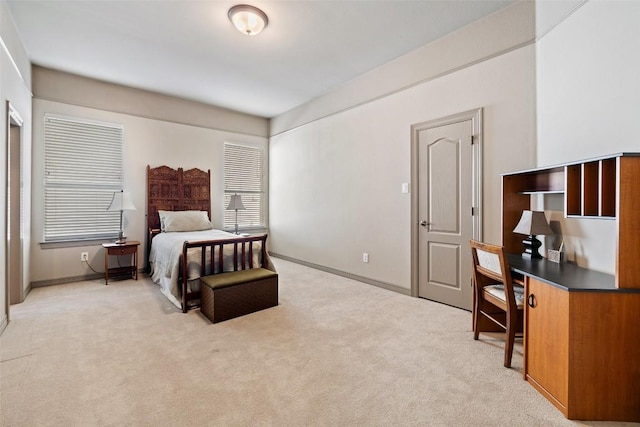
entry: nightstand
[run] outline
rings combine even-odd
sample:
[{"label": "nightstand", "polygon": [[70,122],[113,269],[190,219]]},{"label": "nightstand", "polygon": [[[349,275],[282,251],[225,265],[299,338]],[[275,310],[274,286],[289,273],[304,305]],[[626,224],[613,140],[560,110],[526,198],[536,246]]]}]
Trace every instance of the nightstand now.
[{"label": "nightstand", "polygon": [[[101,244],[105,250],[105,285],[108,285],[109,276],[122,276],[126,275],[137,280],[138,272],[138,248],[141,242],[137,241],[128,241],[122,244],[110,243]],[[109,268],[109,256],[122,256],[125,255],[131,255],[131,262],[129,266],[113,268]]]}]

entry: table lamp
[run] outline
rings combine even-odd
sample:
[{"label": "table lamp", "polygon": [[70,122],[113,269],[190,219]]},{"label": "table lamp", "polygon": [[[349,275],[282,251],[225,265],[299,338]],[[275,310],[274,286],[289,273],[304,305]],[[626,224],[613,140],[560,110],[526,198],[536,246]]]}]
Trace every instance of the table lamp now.
[{"label": "table lamp", "polygon": [[126,193],[122,190],[114,193],[112,200],[106,211],[120,211],[120,223],[118,239],[114,242],[117,244],[122,244],[126,243],[126,237],[124,236],[123,225],[123,210],[137,210],[131,201],[129,193]]},{"label": "table lamp", "polygon": [[246,209],[242,202],[241,197],[240,195],[235,194],[230,196],[230,200],[226,210],[235,210],[235,235],[239,234],[238,229],[238,210],[242,210]]},{"label": "table lamp", "polygon": [[536,211],[524,210],[520,220],[513,231],[514,233],[528,235],[522,242],[524,245],[525,249],[522,254],[522,258],[537,259],[543,258],[538,251],[542,243],[534,236],[539,235],[551,235],[553,233],[546,219],[544,212],[540,211]]}]

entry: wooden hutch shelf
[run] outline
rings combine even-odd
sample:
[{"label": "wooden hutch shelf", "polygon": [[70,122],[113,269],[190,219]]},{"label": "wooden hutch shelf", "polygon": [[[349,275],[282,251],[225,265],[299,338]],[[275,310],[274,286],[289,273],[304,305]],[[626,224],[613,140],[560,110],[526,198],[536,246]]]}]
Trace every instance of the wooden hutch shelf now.
[{"label": "wooden hutch shelf", "polygon": [[620,153],[612,155],[576,162],[503,174],[502,184],[503,204],[502,232],[504,245],[507,252],[520,253],[523,249],[520,237],[512,232],[519,220],[523,210],[530,209],[530,194],[564,194],[564,213],[567,218],[600,219],[616,220],[617,224],[617,245],[616,286],[620,288],[640,288],[640,269],[637,265],[640,258],[640,224],[636,219],[640,208],[640,199],[637,195],[640,178],[640,153]]},{"label": "wooden hutch shelf", "polygon": [[566,166],[566,186],[565,213],[567,217],[589,217],[616,218],[616,179],[617,165],[616,158],[608,158],[595,161],[588,161],[583,163]]}]

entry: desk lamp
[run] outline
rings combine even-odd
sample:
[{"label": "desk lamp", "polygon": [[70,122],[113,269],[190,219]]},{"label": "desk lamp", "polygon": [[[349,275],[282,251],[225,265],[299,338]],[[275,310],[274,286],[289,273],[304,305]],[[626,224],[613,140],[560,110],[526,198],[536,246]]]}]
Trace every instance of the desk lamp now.
[{"label": "desk lamp", "polygon": [[246,209],[242,202],[241,197],[240,195],[235,194],[230,196],[230,200],[226,210],[235,210],[235,235],[239,234],[238,229],[238,210],[242,210]]},{"label": "desk lamp", "polygon": [[523,258],[534,259],[538,259],[543,258],[538,251],[542,243],[534,236],[539,235],[551,235],[553,233],[546,219],[544,212],[540,211],[536,211],[524,210],[520,220],[513,231],[514,233],[528,235],[522,242],[524,245],[525,249],[522,255]]},{"label": "desk lamp", "polygon": [[129,193],[126,193],[121,190],[114,193],[111,203],[107,209],[107,211],[120,211],[120,223],[118,239],[114,242],[117,244],[122,244],[126,243],[126,237],[124,237],[123,224],[123,210],[137,210],[131,201]]}]

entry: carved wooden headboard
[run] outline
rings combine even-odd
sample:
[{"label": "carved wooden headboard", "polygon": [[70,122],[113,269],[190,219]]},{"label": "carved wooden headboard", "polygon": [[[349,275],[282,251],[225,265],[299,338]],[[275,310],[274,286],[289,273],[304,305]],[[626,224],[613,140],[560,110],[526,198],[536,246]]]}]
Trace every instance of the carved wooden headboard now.
[{"label": "carved wooden headboard", "polygon": [[147,222],[149,230],[155,230],[160,228],[160,222],[158,214],[158,210],[178,211],[183,210],[197,210],[206,211],[211,219],[211,211],[210,170],[204,171],[196,168],[185,171],[181,168],[175,169],[164,166],[153,168],[147,165]]}]

